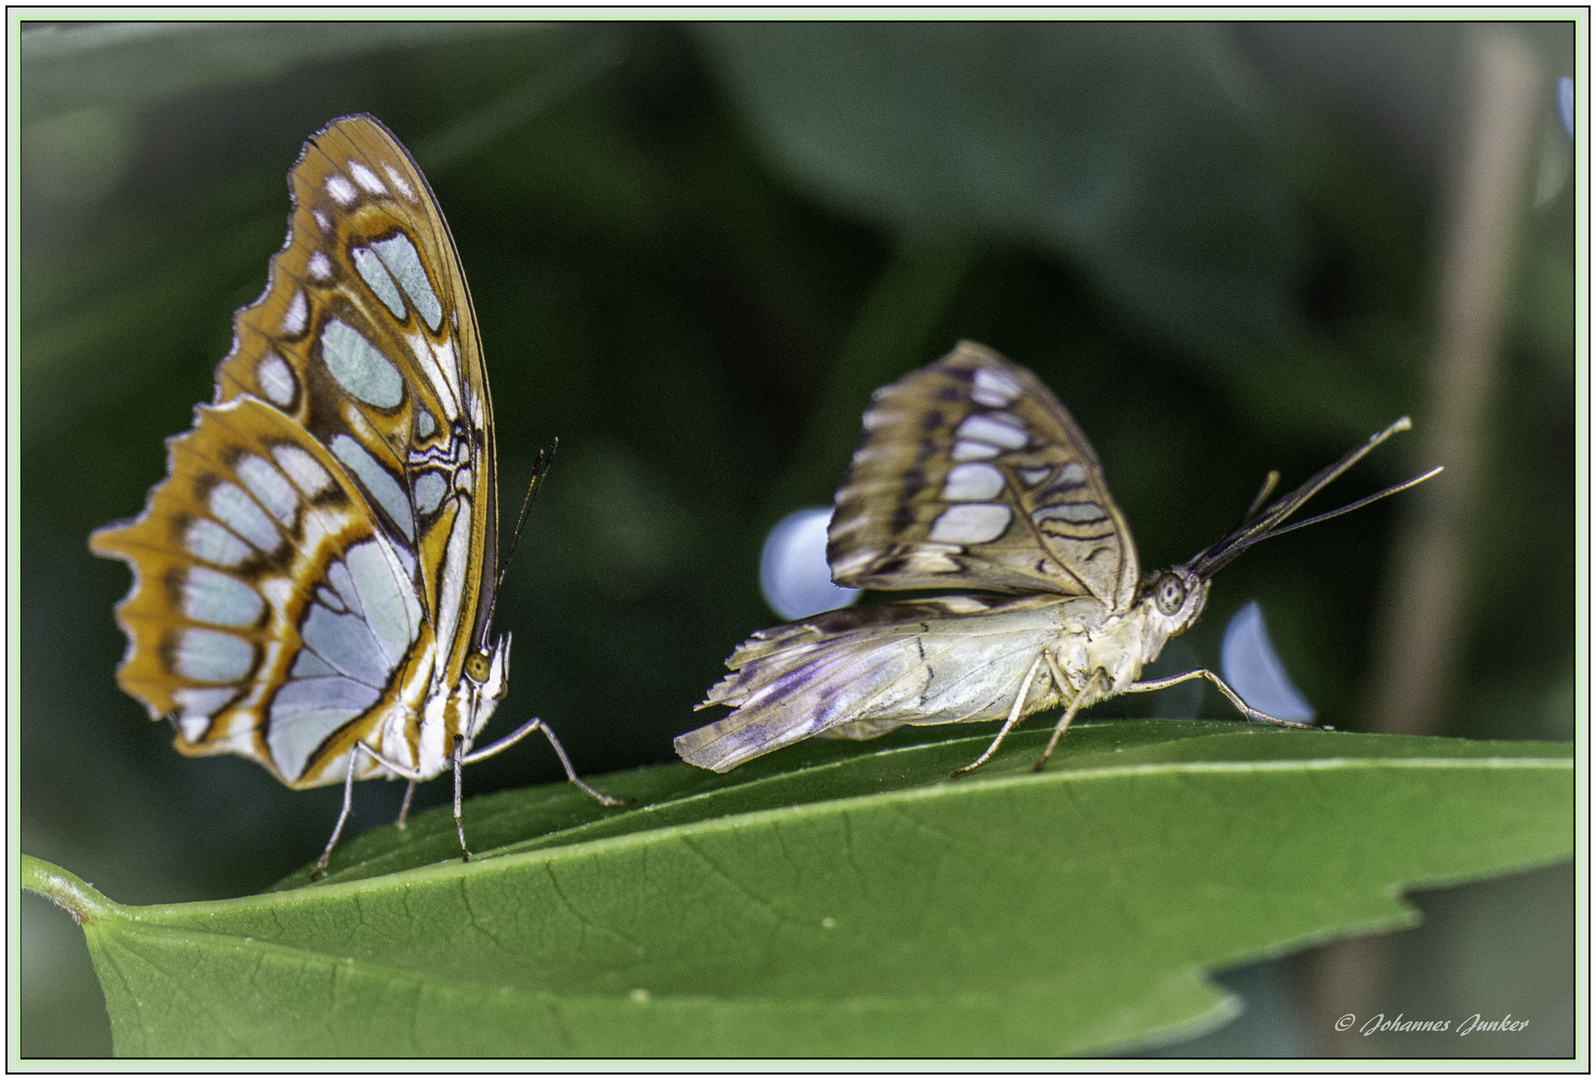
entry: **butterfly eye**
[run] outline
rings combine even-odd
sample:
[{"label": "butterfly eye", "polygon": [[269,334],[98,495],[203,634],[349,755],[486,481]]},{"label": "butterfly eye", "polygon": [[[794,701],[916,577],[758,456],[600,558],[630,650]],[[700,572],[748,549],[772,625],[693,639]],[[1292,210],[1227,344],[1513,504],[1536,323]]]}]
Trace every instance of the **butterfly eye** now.
[{"label": "butterfly eye", "polygon": [[476,682],[481,683],[486,682],[491,672],[491,662],[487,653],[479,651],[471,654],[465,659],[464,670],[466,675]]},{"label": "butterfly eye", "polygon": [[1174,574],[1165,574],[1160,580],[1156,588],[1155,601],[1160,612],[1168,616],[1173,616],[1180,610],[1184,603],[1186,595],[1185,587],[1180,577]]}]

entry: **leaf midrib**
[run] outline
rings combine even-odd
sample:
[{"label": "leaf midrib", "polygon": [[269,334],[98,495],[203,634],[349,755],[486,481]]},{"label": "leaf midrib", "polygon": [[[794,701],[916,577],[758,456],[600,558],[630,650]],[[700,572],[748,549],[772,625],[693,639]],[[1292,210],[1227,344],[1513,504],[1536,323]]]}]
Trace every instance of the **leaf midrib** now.
[{"label": "leaf midrib", "polygon": [[[1510,757],[1357,758],[1339,757],[1287,761],[1142,763],[963,780],[740,813],[499,855],[484,851],[467,864],[452,860],[378,876],[212,901],[199,901],[153,907],[125,907],[121,910],[130,919],[155,926],[168,918],[181,919],[195,915],[222,915],[234,910],[257,910],[336,900],[371,891],[378,882],[384,888],[399,888],[485,874],[485,867],[508,871],[541,862],[596,857],[614,849],[655,842],[667,835],[683,838],[788,821],[812,815],[846,814],[875,807],[949,797],[964,798],[971,793],[998,789],[1164,775],[1229,773],[1252,774],[1361,769],[1572,769],[1572,758]],[[709,792],[687,797],[694,799],[717,793]],[[657,806],[679,805],[674,800]]]}]

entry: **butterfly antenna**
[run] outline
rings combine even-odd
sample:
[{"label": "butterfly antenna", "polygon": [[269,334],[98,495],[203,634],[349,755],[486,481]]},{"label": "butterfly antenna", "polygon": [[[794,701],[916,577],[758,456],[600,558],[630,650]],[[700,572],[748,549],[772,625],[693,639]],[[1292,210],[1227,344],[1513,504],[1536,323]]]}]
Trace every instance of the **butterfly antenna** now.
[{"label": "butterfly antenna", "polygon": [[507,554],[501,566],[495,582],[495,596],[503,583],[517,547],[530,511],[549,471],[558,446],[558,439],[554,438],[549,446],[540,450],[534,464],[533,475],[528,487]]},{"label": "butterfly antenna", "polygon": [[1411,488],[1435,476],[1444,470],[1444,466],[1438,466],[1425,473],[1339,508],[1270,532],[1268,536],[1279,536],[1342,515],[1389,496]]},{"label": "butterfly antenna", "polygon": [[1267,498],[1274,485],[1268,479],[1240,526],[1218,542],[1197,555],[1187,564],[1187,568],[1200,577],[1207,578],[1250,546],[1266,538],[1279,535],[1341,515],[1424,482],[1442,471],[1440,467],[1337,509],[1284,528],[1279,525],[1310,498],[1396,432],[1410,429],[1411,423],[1408,417],[1402,417],[1333,464],[1323,469],[1304,484],[1261,511],[1256,507]]}]

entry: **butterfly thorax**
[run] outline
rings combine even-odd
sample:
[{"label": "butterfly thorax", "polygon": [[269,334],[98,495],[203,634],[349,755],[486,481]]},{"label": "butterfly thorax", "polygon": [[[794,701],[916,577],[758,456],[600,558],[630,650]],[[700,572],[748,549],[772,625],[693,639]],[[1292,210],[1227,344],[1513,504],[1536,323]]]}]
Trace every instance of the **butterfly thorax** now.
[{"label": "butterfly thorax", "polygon": [[1062,675],[1070,682],[1072,692],[1089,694],[1083,706],[1120,694],[1139,678],[1144,666],[1157,658],[1168,639],[1184,631],[1200,616],[1207,599],[1208,583],[1182,571],[1170,571],[1144,579],[1128,612],[1105,612],[1095,626],[1065,627],[1055,646],[1054,658]]},{"label": "butterfly thorax", "polygon": [[478,653],[486,662],[485,678],[479,681],[464,671],[451,681],[446,672],[439,672],[428,682],[424,695],[415,707],[392,713],[383,727],[380,749],[392,760],[410,766],[426,777],[436,776],[451,767],[455,735],[462,737],[462,752],[468,752],[507,690],[510,634],[495,642],[490,653]]}]

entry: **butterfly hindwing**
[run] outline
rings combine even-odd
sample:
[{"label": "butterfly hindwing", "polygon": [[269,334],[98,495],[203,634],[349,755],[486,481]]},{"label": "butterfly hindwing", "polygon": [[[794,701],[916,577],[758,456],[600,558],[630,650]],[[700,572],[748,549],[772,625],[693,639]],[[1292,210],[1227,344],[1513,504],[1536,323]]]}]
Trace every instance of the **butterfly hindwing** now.
[{"label": "butterfly hindwing", "polygon": [[237,753],[255,759],[292,786],[310,786],[360,731],[333,738],[349,721],[393,706],[409,666],[430,655],[432,637],[400,551],[373,524],[373,511],[336,460],[280,413],[247,395],[218,407],[202,406],[195,429],[170,441],[171,477],[153,491],[147,512],[133,523],[96,534],[97,552],[132,556],[138,580],[117,613],[131,644],[118,678],[125,689],[176,722],[179,748],[190,754]]},{"label": "butterfly hindwing", "polygon": [[877,391],[864,419],[865,436],[836,500],[827,553],[836,584],[871,589],[951,588],[1093,596],[1116,610],[1129,610],[1139,574],[1136,550],[1123,516],[1112,499],[1093,449],[1055,396],[1031,375],[982,346],[965,341],[944,359]]},{"label": "butterfly hindwing", "polygon": [[[726,704],[734,710],[721,719],[677,737],[674,748],[688,762],[720,773],[779,747],[811,737],[869,738],[903,725],[1000,719],[1016,692],[1037,650],[1058,634],[1063,604],[1095,604],[1095,600],[1040,596],[1006,599],[970,596],[945,596],[897,603],[834,610],[755,634],[726,660],[730,673],[710,690],[698,708]],[[1058,701],[1051,682],[1033,682],[1027,699],[1038,709]]]}]

